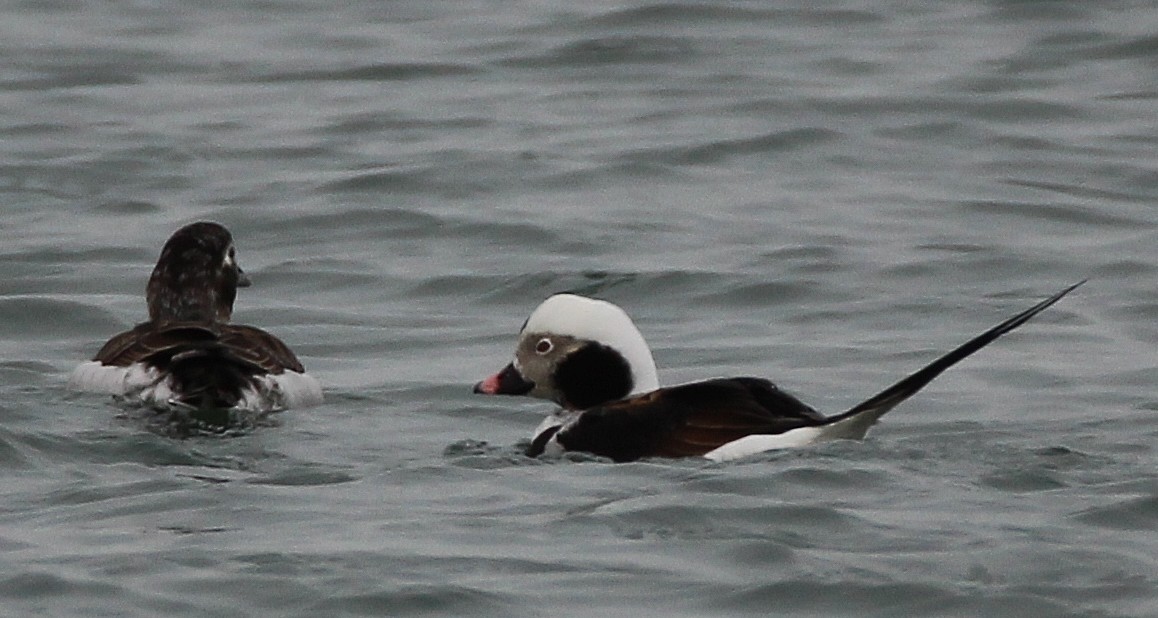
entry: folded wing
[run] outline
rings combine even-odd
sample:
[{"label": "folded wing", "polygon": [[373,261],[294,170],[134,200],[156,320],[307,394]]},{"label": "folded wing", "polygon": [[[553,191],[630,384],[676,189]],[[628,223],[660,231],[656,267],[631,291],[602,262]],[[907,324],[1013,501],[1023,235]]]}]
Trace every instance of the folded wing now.
[{"label": "folded wing", "polygon": [[627,461],[650,456],[679,457],[704,455],[725,444],[753,434],[779,434],[803,427],[814,427],[824,423],[824,416],[767,380],[756,378],[721,378],[671,387],[585,411],[577,419],[560,430],[557,439],[567,450],[586,451],[620,461]]}]

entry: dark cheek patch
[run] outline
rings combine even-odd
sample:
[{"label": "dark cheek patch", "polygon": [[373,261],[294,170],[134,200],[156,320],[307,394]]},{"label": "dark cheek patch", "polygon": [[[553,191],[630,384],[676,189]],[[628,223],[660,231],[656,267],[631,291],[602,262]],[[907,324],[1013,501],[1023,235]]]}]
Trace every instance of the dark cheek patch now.
[{"label": "dark cheek patch", "polygon": [[621,399],[631,393],[633,381],[630,367],[625,358],[617,351],[610,347],[595,343],[590,343],[569,355],[560,363],[555,372],[555,387],[562,395],[561,404],[568,408],[583,410],[605,403]]}]

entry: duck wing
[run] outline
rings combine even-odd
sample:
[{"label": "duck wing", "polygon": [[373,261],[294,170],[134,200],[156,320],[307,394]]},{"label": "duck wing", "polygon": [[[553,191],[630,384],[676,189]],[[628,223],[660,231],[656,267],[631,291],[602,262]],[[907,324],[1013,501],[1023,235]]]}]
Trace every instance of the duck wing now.
[{"label": "duck wing", "polygon": [[188,352],[213,350],[217,355],[248,366],[256,372],[280,374],[287,370],[302,373],[304,369],[300,361],[284,342],[268,332],[252,326],[194,322],[173,322],[161,323],[147,322],[114,336],[99,350],[93,360],[105,365],[123,367],[147,360],[156,363]]},{"label": "duck wing", "polygon": [[557,440],[565,449],[589,452],[619,461],[629,461],[645,457],[674,457],[701,456],[725,444],[752,434],[778,434],[802,427],[813,427],[825,423],[825,417],[793,396],[781,390],[766,379],[743,377],[714,379],[670,387],[587,410],[558,431]]}]

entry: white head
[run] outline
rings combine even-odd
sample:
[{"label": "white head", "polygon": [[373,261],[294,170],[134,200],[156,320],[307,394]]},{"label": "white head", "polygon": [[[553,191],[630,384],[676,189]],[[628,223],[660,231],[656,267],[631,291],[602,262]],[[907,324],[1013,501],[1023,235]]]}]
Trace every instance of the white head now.
[{"label": "white head", "polygon": [[570,294],[558,294],[547,299],[530,316],[521,331],[513,362],[497,374],[475,386],[475,392],[489,394],[506,394],[525,395],[551,400],[568,409],[585,409],[634,394],[652,391],[659,387],[656,367],[648,346],[628,315],[620,307],[608,302]]}]

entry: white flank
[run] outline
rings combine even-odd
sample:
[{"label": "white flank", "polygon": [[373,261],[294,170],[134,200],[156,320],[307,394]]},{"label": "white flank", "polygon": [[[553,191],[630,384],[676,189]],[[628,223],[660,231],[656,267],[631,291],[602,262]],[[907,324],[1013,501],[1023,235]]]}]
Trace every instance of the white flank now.
[{"label": "white flank", "polygon": [[294,408],[315,406],[323,403],[323,394],[319,381],[307,373],[300,373],[292,371],[286,371],[279,375],[267,375],[262,379],[271,385],[271,390],[280,394],[284,408]]},{"label": "white flank", "polygon": [[67,385],[67,389],[83,392],[105,393],[116,395],[122,395],[125,391],[125,381],[130,369],[123,367],[107,366],[97,361],[88,361],[80,365],[72,372]]},{"label": "white flank", "polygon": [[544,444],[542,453],[539,455],[550,458],[562,456],[567,450],[558,442],[558,433],[556,433]]},{"label": "white flank", "polygon": [[562,418],[558,413],[554,413],[543,420],[533,432],[531,438],[532,442],[545,432],[557,428],[561,428],[566,423],[566,419]]},{"label": "white flank", "polygon": [[704,457],[713,461],[720,462],[733,460],[772,450],[803,447],[826,439],[822,427],[802,427],[779,434],[763,435],[751,435],[735,440],[706,453]]},{"label": "white flank", "polygon": [[544,446],[543,455],[554,457],[562,455],[565,450],[558,440],[558,434],[567,425],[573,422],[580,416],[581,412],[559,409],[544,419],[534,431],[531,438],[533,444],[543,433],[557,429]]},{"label": "white flank", "polygon": [[[178,405],[179,397],[173,390],[168,375],[159,375],[156,370],[138,363],[128,367],[106,366],[94,360],[79,365],[71,375],[68,384],[68,389],[84,392],[105,393],[155,408],[168,409]],[[266,375],[259,378],[257,388],[244,390],[235,410],[264,413],[286,409],[319,405],[324,399],[319,381],[309,374],[287,371],[279,375]]]}]

